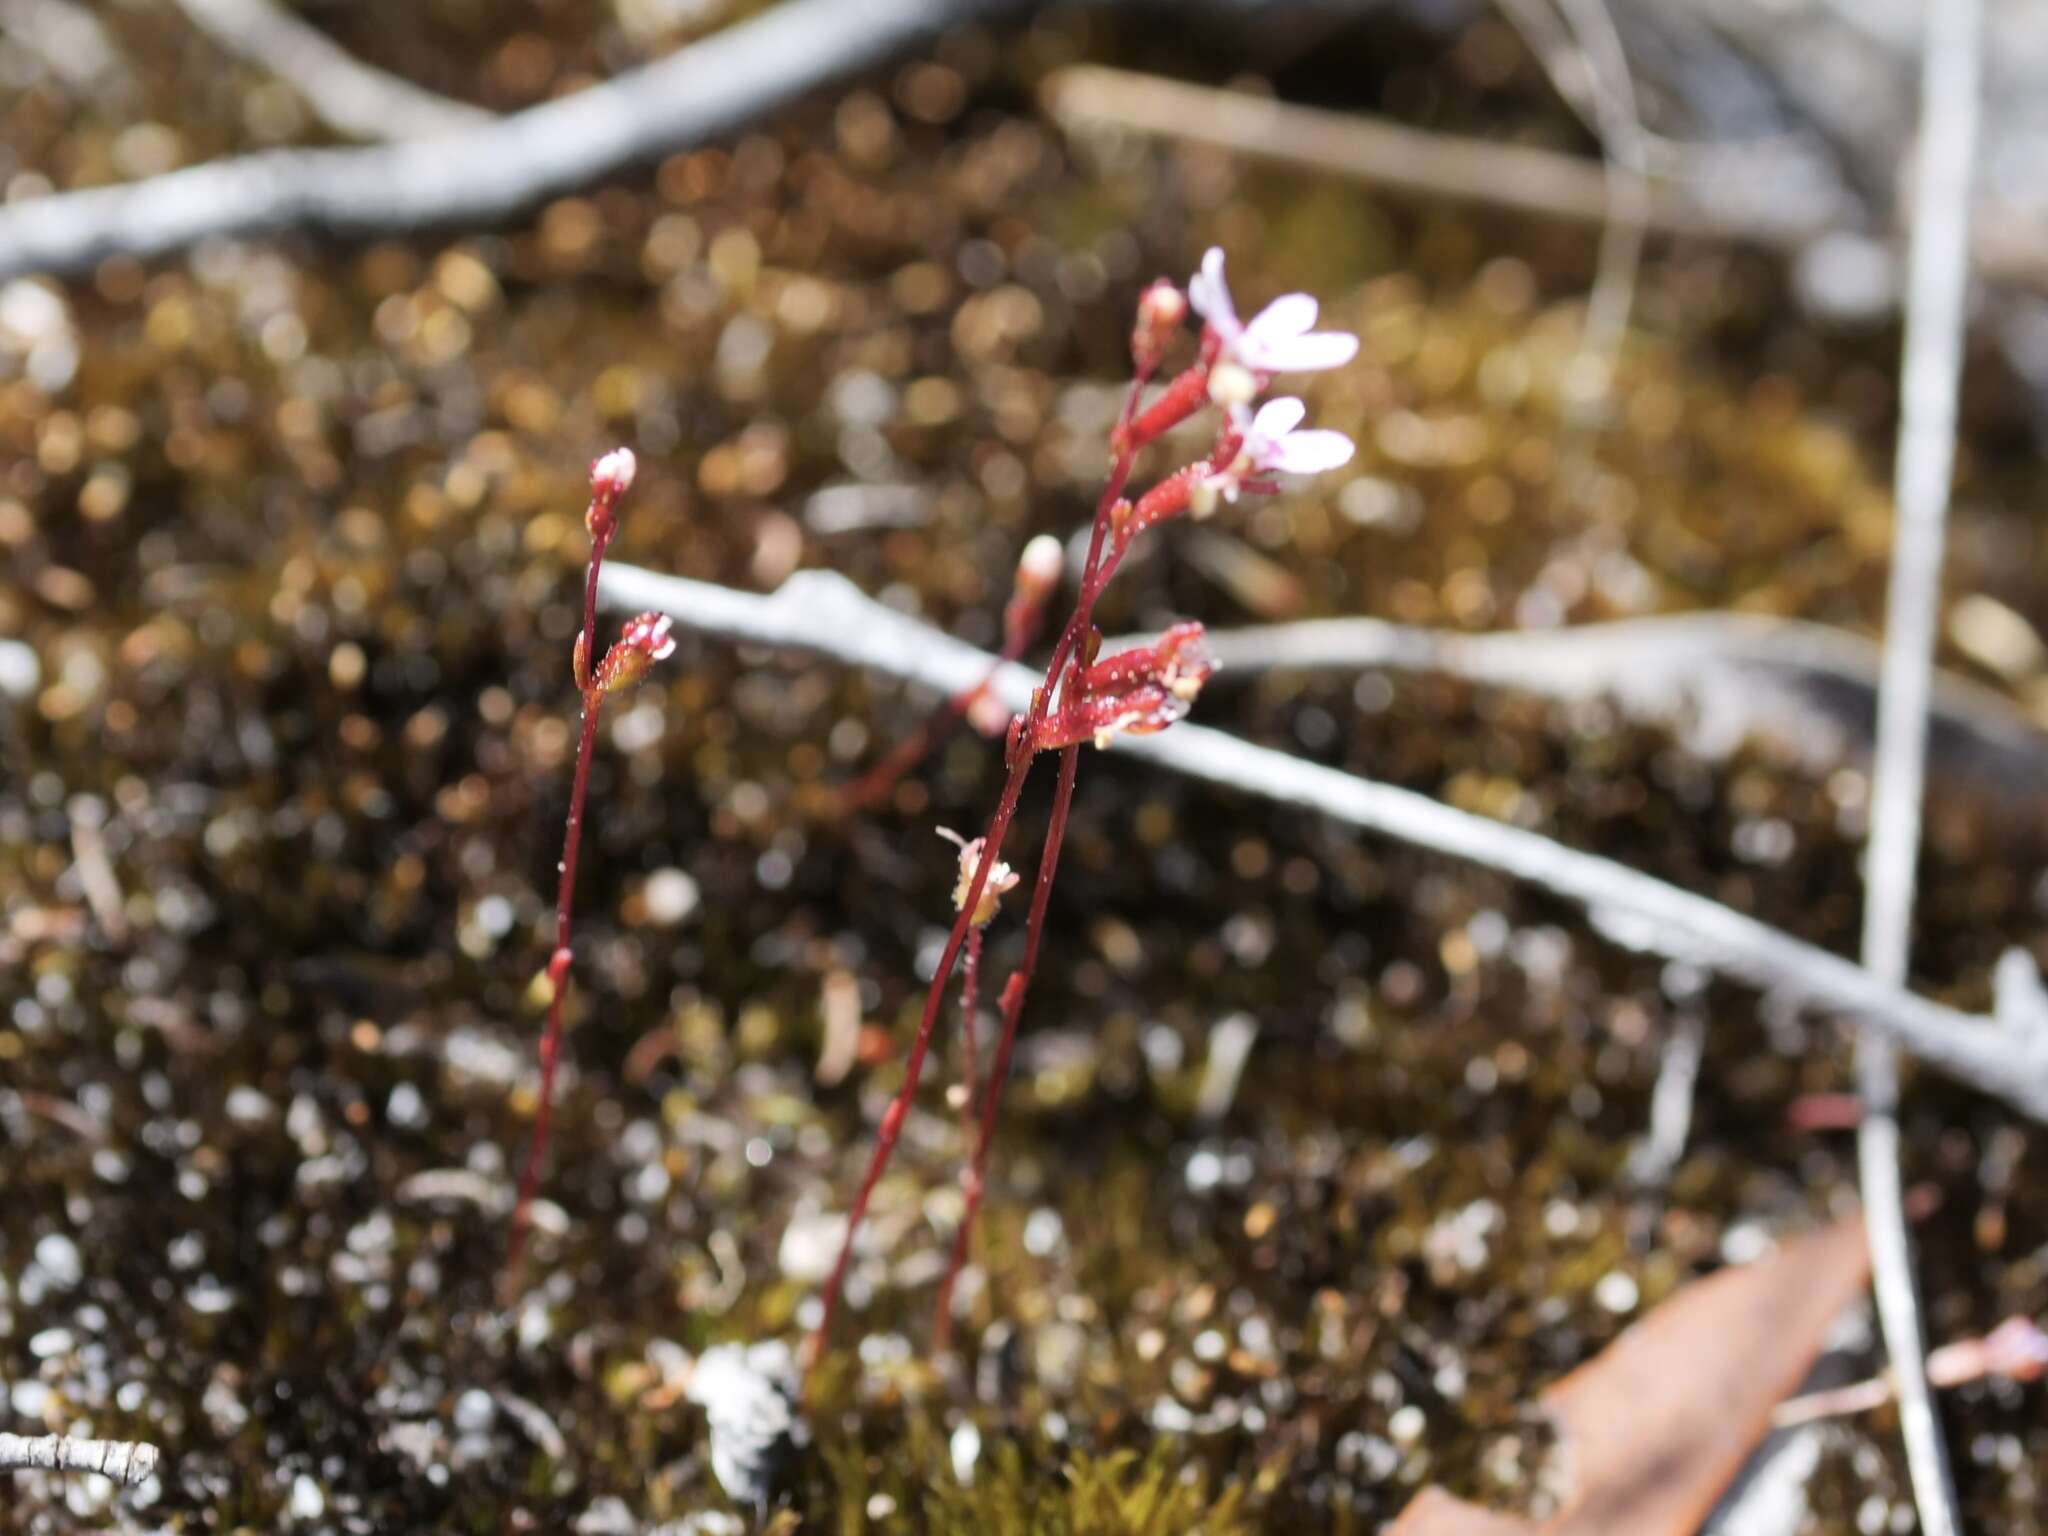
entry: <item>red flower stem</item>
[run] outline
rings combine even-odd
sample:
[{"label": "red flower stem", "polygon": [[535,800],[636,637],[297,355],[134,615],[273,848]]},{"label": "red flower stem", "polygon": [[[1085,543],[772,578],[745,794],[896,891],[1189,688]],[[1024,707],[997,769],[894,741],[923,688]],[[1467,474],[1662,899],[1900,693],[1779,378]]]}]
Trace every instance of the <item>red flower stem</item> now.
[{"label": "red flower stem", "polygon": [[968,1145],[972,1146],[971,1133],[974,1124],[979,1072],[976,1011],[978,996],[978,981],[983,945],[983,928],[977,925],[970,929],[965,952],[961,993],[961,1010],[963,1055],[962,1068],[964,1095],[962,1107],[963,1130],[969,1133]]},{"label": "red flower stem", "polygon": [[[1075,607],[1061,633],[1048,666],[1044,685],[1035,698],[1024,737],[1027,747],[1052,704],[1067,663],[1078,655],[1092,621],[1092,610],[1108,578],[1101,568],[1112,516],[1134,467],[1138,447],[1129,442],[1131,424],[1147,378],[1143,373],[1133,380],[1111,440],[1118,446],[1110,475],[1098,502]],[[1110,561],[1110,574],[1120,559],[1128,540],[1119,540]]]},{"label": "red flower stem", "polygon": [[866,1212],[874,1188],[891,1157],[915,1092],[952,971],[973,926],[972,918],[1013,816],[1032,762],[1030,753],[1019,754],[1010,770],[1003,794],[985,837],[984,850],[934,974],[919,1027],[905,1064],[903,1084],[883,1115],[871,1160],[849,1211],[847,1228],[825,1289],[820,1321],[806,1341],[802,1365],[806,1374],[821,1357],[837,1307],[855,1238]]},{"label": "red flower stem", "polygon": [[1210,367],[1207,362],[1199,362],[1179,375],[1141,416],[1133,409],[1125,412],[1112,437],[1112,444],[1133,451],[1148,444],[1207,404]]},{"label": "red flower stem", "polygon": [[[1001,999],[1002,1021],[996,1052],[983,1093],[980,1117],[965,1178],[966,1204],[936,1305],[934,1348],[943,1352],[950,1340],[952,1291],[967,1254],[983,1195],[1001,1088],[1007,1076],[1017,1025],[1035,965],[1077,775],[1078,747],[1064,749],[1047,834],[1034,884],[1023,962],[1006,985]],[[1036,694],[1023,761],[1030,761],[1029,734],[1045,717],[1063,661],[1073,654],[1091,622],[1093,607],[1129,540],[1119,540],[1106,566],[1102,556],[1112,514],[1134,465],[1136,449],[1130,446],[1128,428],[1146,381],[1142,375],[1133,380],[1113,440],[1121,446],[1098,506],[1076,606],[1048,668],[1047,685]]]},{"label": "red flower stem", "polygon": [[[1097,573],[1114,509],[1133,470],[1137,450],[1129,443],[1129,428],[1148,374],[1141,369],[1133,380],[1112,440],[1118,445],[1111,473],[1098,503],[1081,584],[1081,598],[1056,643],[1043,686],[1034,695],[998,807],[983,836],[983,850],[930,983],[919,1028],[906,1061],[904,1082],[884,1114],[871,1160],[849,1212],[847,1228],[824,1291],[819,1322],[805,1341],[801,1369],[807,1376],[821,1358],[830,1333],[855,1240],[875,1186],[890,1159],[916,1089],[951,975],[966,943],[986,883],[1001,852],[1035,754],[1030,746],[1057,690],[1069,659],[1077,655],[1092,615]],[[1067,802],[1072,798],[1072,752],[1061,773]],[[1050,889],[1033,889],[1034,912],[1041,909]],[[1006,1036],[1015,1030],[1013,1011],[1006,1006]],[[1063,830],[1065,811],[1056,804],[1055,814]],[[996,1092],[1000,1080],[992,1079],[985,1099]],[[985,1155],[977,1148],[977,1163],[985,1162]],[[1014,975],[1010,987],[1023,991]],[[984,1135],[989,1121],[984,1111]]]},{"label": "red flower stem", "polygon": [[935,748],[983,697],[987,696],[1003,664],[1016,661],[1037,637],[1044,618],[1045,603],[1051,589],[1027,588],[1020,568],[1018,584],[1004,610],[1004,634],[998,660],[976,686],[956,694],[924,722],[918,732],[895,747],[839,796],[838,811],[843,815],[872,808],[891,792],[897,783]]},{"label": "red flower stem", "polygon": [[950,1339],[952,1294],[958,1274],[965,1263],[986,1186],[986,1174],[1003,1087],[1009,1069],[1017,1027],[1036,965],[1052,885],[1055,878],[1077,775],[1079,748],[1071,745],[1062,751],[1054,801],[1033,890],[1023,960],[1003,992],[1001,1028],[981,1102],[978,1127],[965,1180],[965,1205],[948,1266],[937,1295],[934,1334],[934,1351],[945,1351]]},{"label": "red flower stem", "polygon": [[866,810],[880,803],[903,777],[919,764],[958,724],[979,699],[988,692],[1001,664],[1016,661],[1035,636],[1035,625],[1020,630],[1007,637],[997,663],[980,683],[955,695],[921,725],[919,730],[896,746],[841,794],[839,809],[843,815]]},{"label": "red flower stem", "polygon": [[578,681],[582,699],[578,748],[559,868],[555,945],[546,968],[552,992],[548,1018],[539,1049],[541,1076],[539,1101],[512,1217],[502,1291],[508,1304],[520,1289],[533,1200],[537,1191],[551,1125],[553,1095],[571,966],[574,886],[589,780],[604,692],[593,681],[598,576],[611,531],[609,525],[594,535],[587,568],[583,625],[579,647]]}]

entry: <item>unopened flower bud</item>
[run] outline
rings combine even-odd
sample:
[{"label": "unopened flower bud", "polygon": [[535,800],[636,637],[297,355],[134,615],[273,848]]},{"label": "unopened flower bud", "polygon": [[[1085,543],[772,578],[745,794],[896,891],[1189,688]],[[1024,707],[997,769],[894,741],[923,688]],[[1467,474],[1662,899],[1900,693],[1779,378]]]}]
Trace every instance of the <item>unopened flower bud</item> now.
[{"label": "unopened flower bud", "polygon": [[619,692],[637,683],[655,662],[667,658],[676,648],[670,632],[672,621],[667,615],[646,613],[629,620],[623,627],[619,641],[608,650],[597,670],[596,686],[605,693]]},{"label": "unopened flower bud", "polygon": [[1212,401],[1225,407],[1246,405],[1257,395],[1258,385],[1256,377],[1245,368],[1226,359],[1217,363],[1210,371],[1208,391]]},{"label": "unopened flower bud", "polygon": [[633,484],[638,462],[630,449],[620,447],[602,456],[592,464],[590,476],[591,499],[586,515],[586,526],[593,539],[608,540],[615,525],[615,509],[618,501]]},{"label": "unopened flower bud", "polygon": [[976,693],[967,708],[966,717],[971,728],[984,737],[993,738],[1004,735],[1013,714],[1002,699],[994,693],[985,690]]},{"label": "unopened flower bud", "polygon": [[1015,590],[1018,596],[1040,603],[1055,589],[1065,563],[1061,542],[1054,535],[1042,534],[1030,540],[1020,555],[1015,578]]},{"label": "unopened flower bud", "polygon": [[1012,593],[1004,612],[1004,655],[1014,658],[1027,647],[1039,628],[1047,600],[1056,589],[1064,563],[1062,549],[1058,540],[1048,535],[1040,535],[1029,541],[1021,555],[1015,573]]},{"label": "unopened flower bud", "polygon": [[1149,375],[1155,371],[1166,349],[1184,321],[1188,312],[1188,300],[1183,291],[1163,277],[1154,281],[1140,297],[1131,339],[1133,362],[1138,374]]},{"label": "unopened flower bud", "polygon": [[631,488],[637,471],[637,460],[631,449],[620,447],[600,457],[593,463],[591,471],[591,487],[594,495],[613,500]]}]

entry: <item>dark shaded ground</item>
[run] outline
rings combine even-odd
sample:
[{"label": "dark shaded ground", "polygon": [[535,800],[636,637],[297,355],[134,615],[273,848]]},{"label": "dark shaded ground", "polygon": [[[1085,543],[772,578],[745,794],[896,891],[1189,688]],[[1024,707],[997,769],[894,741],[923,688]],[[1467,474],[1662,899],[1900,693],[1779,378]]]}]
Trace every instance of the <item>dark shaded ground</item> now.
[{"label": "dark shaded ground", "polygon": [[[993,749],[958,741],[883,816],[821,825],[818,794],[915,726],[926,703],[821,664],[740,655],[696,640],[607,727],[585,860],[575,1032],[532,1296],[509,1318],[493,1304],[509,1178],[533,1108],[531,978],[544,956],[567,775],[582,464],[616,441],[643,459],[618,557],[747,586],[821,563],[986,641],[1022,541],[1086,517],[1137,287],[1224,241],[1244,292],[1311,286],[1366,340],[1365,362],[1315,392],[1319,416],[1360,436],[1358,476],[1163,539],[1105,604],[1105,626],[1355,612],[1474,627],[1730,604],[1867,627],[1881,597],[1889,339],[1840,344],[1801,332],[1765,269],[1712,252],[1677,253],[1648,273],[1619,416],[1578,481],[1554,406],[1589,254],[1576,236],[1399,207],[1194,154],[1065,145],[1026,109],[1036,72],[1083,54],[1160,63],[1162,39],[1065,18],[1024,36],[967,33],[748,134],[551,206],[517,229],[363,247],[220,247],[58,288],[76,374],[0,372],[0,628],[36,648],[42,683],[0,717],[0,961],[14,980],[0,1035],[0,1423],[150,1438],[167,1452],[160,1489],[112,1508],[99,1484],[14,1480],[0,1529],[625,1530],[719,1508],[696,1413],[665,1384],[682,1350],[796,1331],[897,1066],[894,1053],[817,1087],[823,995],[852,983],[871,1028],[906,1041],[945,917],[954,859],[930,828],[978,826],[999,785]],[[1846,1081],[1838,1037],[1605,948],[1573,916],[1490,876],[1090,757],[1014,1086],[961,1361],[923,1358],[960,1147],[935,1088],[880,1193],[819,1435],[796,1498],[818,1529],[1161,1529],[1268,1529],[1373,1529],[1426,1480],[1506,1503],[1525,1498],[1542,1436],[1517,1406],[1694,1272],[1852,1197],[1848,1141],[1786,1129],[1787,1101]],[[1212,689],[1201,717],[1602,851],[1846,950],[1856,934],[1860,776],[1805,782],[1762,758],[1707,765],[1604,717],[1446,685],[1371,679]],[[2002,1110],[1925,1081],[1911,1098],[1911,1173],[1943,1196],[1924,1234],[1931,1334],[1945,1340],[2048,1305],[2042,1151]],[[252,91],[164,14],[111,17],[139,74],[125,102],[27,88],[5,110],[16,175],[103,179],[139,120],[171,124],[180,160],[254,143]],[[2042,831],[1948,799],[1932,819],[1917,970],[1929,988],[1979,1004],[1998,950],[2037,937]],[[1499,39],[1442,46],[1363,25],[1278,68],[1286,92],[1577,142],[1527,70],[1480,70]],[[422,81],[501,107],[618,61],[557,7],[449,3],[353,44]],[[2043,1388],[1952,1393],[1950,1430],[1973,1526],[2040,1531]],[[1676,996],[1712,1019],[1693,1145],[1665,1191],[1625,1180]],[[2038,522],[1999,510],[1997,460],[1968,466],[1954,581],[2044,619]],[[1903,1470],[1883,1419],[1833,1431],[1817,1494],[1823,1529],[1878,1529],[1904,1506]],[[1262,1028],[1242,1089],[1220,1122],[1193,1115],[1212,1026],[1241,1009]],[[905,527],[807,521],[811,493],[851,479],[915,487]],[[1192,35],[1169,45],[1210,79],[1242,61]],[[955,1481],[969,1423],[983,1448],[973,1492]],[[119,894],[93,905],[96,840]]]}]

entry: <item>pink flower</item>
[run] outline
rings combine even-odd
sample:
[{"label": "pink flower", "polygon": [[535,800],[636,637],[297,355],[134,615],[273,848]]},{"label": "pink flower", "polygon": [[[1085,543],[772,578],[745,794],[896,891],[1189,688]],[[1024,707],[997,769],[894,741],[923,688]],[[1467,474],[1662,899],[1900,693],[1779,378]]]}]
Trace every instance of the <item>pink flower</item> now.
[{"label": "pink flower", "polygon": [[1299,398],[1279,397],[1265,403],[1254,416],[1242,406],[1232,406],[1230,425],[1222,438],[1225,449],[1233,437],[1239,445],[1229,459],[1197,480],[1190,493],[1189,506],[1198,519],[1214,511],[1218,498],[1235,503],[1243,489],[1272,489],[1254,477],[1278,473],[1315,474],[1342,466],[1350,460],[1355,449],[1349,438],[1335,430],[1299,428],[1307,410]]},{"label": "pink flower", "polygon": [[[1317,300],[1305,293],[1291,293],[1275,299],[1247,323],[1239,320],[1224,274],[1224,252],[1214,246],[1205,254],[1200,271],[1191,279],[1186,292],[1191,306],[1201,314],[1220,345],[1218,365],[1230,364],[1254,376],[1327,370],[1348,363],[1357,352],[1357,338],[1347,333],[1313,331],[1318,312]],[[1236,378],[1225,374],[1221,398],[1243,404],[1250,398]],[[1212,376],[1212,395],[1219,383]]]}]

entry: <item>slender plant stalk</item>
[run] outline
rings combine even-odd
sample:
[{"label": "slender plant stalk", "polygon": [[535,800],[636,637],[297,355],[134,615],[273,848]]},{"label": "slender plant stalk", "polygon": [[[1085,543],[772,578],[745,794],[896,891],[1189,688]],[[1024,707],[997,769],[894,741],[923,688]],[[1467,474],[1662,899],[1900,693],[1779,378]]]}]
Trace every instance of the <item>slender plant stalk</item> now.
[{"label": "slender plant stalk", "polygon": [[538,1107],[525,1158],[513,1214],[505,1277],[508,1300],[520,1291],[533,1200],[537,1192],[551,1126],[552,1108],[572,959],[573,894],[590,768],[602,705],[602,693],[588,688],[583,696],[577,760],[566,823],[557,899],[555,945],[548,962],[547,974],[551,995],[548,1017],[539,1050],[541,1076]]},{"label": "slender plant stalk", "polygon": [[980,1071],[979,1066],[976,1015],[980,966],[983,947],[983,927],[978,925],[970,929],[964,958],[961,997],[963,1103],[962,1107],[963,1129],[971,1131],[975,1120]]},{"label": "slender plant stalk", "polygon": [[[1925,0],[1923,22],[1920,119],[1900,383],[1900,422],[1894,481],[1896,511],[1872,767],[1861,959],[1882,981],[1900,987],[1909,975],[1932,673],[1967,315],[1970,221],[1981,84],[1981,8],[1977,0]],[[1954,1536],[1963,1526],[1938,1411],[1923,1368],[1926,1345],[1906,1217],[1899,1141],[1897,1048],[1874,1033],[1856,1043],[1857,1083],[1867,1109],[1856,1139],[1879,1325],[1893,1369],[1908,1472],[1922,1536]]]},{"label": "slender plant stalk", "polygon": [[[839,795],[839,813],[848,815],[874,808],[946,737],[989,690],[988,679],[976,686],[951,697],[909,737],[900,742]],[[1018,659],[1005,648],[998,661],[1007,662]]]},{"label": "slender plant stalk", "polygon": [[983,855],[978,863],[961,910],[942,953],[910,1053],[906,1058],[903,1084],[885,1112],[879,1127],[875,1148],[848,1215],[847,1228],[825,1289],[819,1323],[806,1340],[802,1366],[807,1373],[821,1357],[837,1307],[854,1242],[875,1186],[890,1160],[918,1083],[950,977],[965,944],[973,914],[1014,814],[1031,761],[1029,753],[1016,754],[999,806],[987,832]]},{"label": "slender plant stalk", "polygon": [[[1078,746],[1064,748],[1028,918],[1025,954],[1002,994],[1000,1031],[963,1179],[965,1200],[961,1221],[935,1303],[934,1349],[943,1351],[950,1343],[953,1290],[966,1261],[986,1186],[986,1176],[1002,1088],[1007,1078],[1015,1033],[1036,964],[1050,892],[1057,869],[1077,775]],[[1102,556],[1112,514],[1135,463],[1135,450],[1127,446],[1120,451],[1097,510],[1077,605],[1061,641],[1089,633],[1095,604],[1129,541],[1119,541],[1107,565]],[[1134,380],[1120,415],[1116,441],[1126,444],[1146,380],[1142,374]]]},{"label": "slender plant stalk", "polygon": [[1034,884],[1023,960],[1006,984],[1001,1001],[1001,1025],[985,1089],[982,1094],[969,1163],[964,1176],[965,1203],[948,1265],[935,1302],[934,1349],[942,1352],[950,1345],[952,1293],[967,1257],[986,1186],[986,1176],[1003,1085],[1007,1078],[1017,1026],[1035,968],[1052,883],[1055,877],[1077,774],[1079,746],[1063,748],[1053,809]]},{"label": "slender plant stalk", "polygon": [[900,742],[840,795],[839,808],[844,815],[865,811],[881,803],[898,783],[955,729],[979,701],[991,695],[991,684],[1003,665],[1018,660],[1036,631],[1008,636],[987,676],[977,685],[950,697],[913,735]]},{"label": "slender plant stalk", "polygon": [[1003,640],[997,660],[975,686],[955,693],[910,737],[901,742],[842,793],[838,805],[842,815],[865,810],[877,804],[979,704],[993,697],[992,686],[1006,664],[1017,661],[1038,635],[1044,618],[1046,602],[1056,587],[1063,561],[1059,541],[1043,534],[1027,543],[1017,567],[1013,592],[1005,610]]},{"label": "slender plant stalk", "polygon": [[[825,1289],[819,1323],[805,1343],[804,1364],[806,1372],[822,1355],[836,1311],[853,1245],[874,1188],[889,1161],[919,1081],[932,1034],[954,968],[975,927],[975,913],[991,873],[998,860],[1035,755],[1031,744],[1035,730],[1044,721],[1069,660],[1080,654],[1079,640],[1101,587],[1094,581],[1112,512],[1134,467],[1137,448],[1127,445],[1120,448],[1097,509],[1079,602],[1057,641],[1045,678],[1024,720],[1013,733],[1009,771],[1000,803],[983,837],[982,852],[932,979],[919,1029],[905,1063],[904,1082],[884,1114],[873,1155],[849,1212],[847,1229]],[[998,1094],[1015,1017],[1006,1000],[1004,1037],[983,1100]],[[1146,381],[1142,373],[1134,379],[1119,422],[1129,424]],[[1033,912],[1041,912],[1049,884],[1043,867],[1033,897]],[[980,1129],[985,1137],[991,1124],[984,1110]],[[1062,780],[1071,796],[1071,773],[1063,773]],[[977,1147],[975,1162],[986,1164]],[[1063,806],[1054,812],[1064,822]]]},{"label": "slender plant stalk", "polygon": [[533,1201],[537,1193],[551,1127],[553,1099],[573,956],[572,930],[575,883],[592,764],[604,697],[637,681],[651,664],[672,652],[667,619],[649,614],[627,622],[620,639],[599,662],[595,661],[597,594],[602,561],[617,528],[616,505],[631,484],[636,467],[631,453],[621,448],[599,459],[591,470],[592,496],[585,518],[591,541],[585,581],[582,625],[573,653],[573,670],[581,701],[580,728],[557,887],[555,940],[545,971],[550,994],[548,1017],[539,1048],[541,1078],[538,1104],[511,1221],[502,1291],[507,1304],[521,1290]]}]

